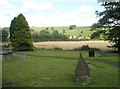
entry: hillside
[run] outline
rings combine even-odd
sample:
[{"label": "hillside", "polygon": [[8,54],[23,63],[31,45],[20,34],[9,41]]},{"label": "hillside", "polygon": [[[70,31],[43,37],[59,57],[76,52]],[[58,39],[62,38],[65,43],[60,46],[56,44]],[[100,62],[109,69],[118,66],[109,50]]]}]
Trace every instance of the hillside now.
[{"label": "hillside", "polygon": [[46,30],[44,29],[49,28],[47,29],[51,32],[54,30],[58,30],[59,32],[65,34],[63,35],[71,36],[69,35],[75,36],[79,36],[82,32],[83,36],[85,36],[89,37],[91,35],[92,31],[90,31],[90,27],[77,27],[72,30],[69,29],[69,27],[61,26],[62,27],[31,27],[31,29],[33,29],[38,32],[42,31],[40,30]]}]

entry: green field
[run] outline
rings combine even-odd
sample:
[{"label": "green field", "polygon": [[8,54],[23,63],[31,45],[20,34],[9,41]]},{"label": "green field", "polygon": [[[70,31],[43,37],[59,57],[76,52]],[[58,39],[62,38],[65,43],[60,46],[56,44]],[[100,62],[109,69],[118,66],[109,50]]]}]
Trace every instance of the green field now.
[{"label": "green field", "polygon": [[[89,36],[91,35],[92,31],[91,32],[89,27],[77,27],[72,30],[69,29],[69,27],[63,27],[65,26],[61,27],[54,27],[54,30],[57,30],[61,33],[63,33],[63,30],[65,30],[65,34],[64,32],[65,35],[70,35],[75,36],[73,35],[78,36],[79,36],[81,32],[82,31],[83,31],[83,35],[88,37]],[[32,27],[30,28],[33,29],[36,31],[40,32],[40,31],[45,29],[48,28],[48,29],[51,33],[52,30],[52,27]]]},{"label": "green field", "polygon": [[[2,82],[4,87],[8,86],[21,87],[79,87],[79,86],[75,84],[75,76],[74,72],[79,56],[79,52],[70,51],[66,51],[48,50],[35,50],[37,51],[25,52],[18,52],[15,54],[22,55],[20,54],[25,54],[28,56],[24,59],[20,59],[22,58],[15,59],[8,61],[4,61],[2,65],[3,71],[3,77],[2,75],[3,82]],[[110,56],[111,58],[109,59],[109,55],[107,56],[107,60],[105,57],[101,57],[101,54],[97,53],[96,54],[94,58],[89,58],[88,56],[88,52],[84,51],[82,51],[82,54],[83,56],[89,64],[94,65],[91,69],[90,73],[91,73],[92,80],[90,84],[85,86],[86,87],[113,87],[118,86],[118,68],[111,65],[98,62],[95,61],[97,57],[98,58],[104,60],[113,61],[114,57],[117,62],[118,58],[117,60],[116,56]]]}]

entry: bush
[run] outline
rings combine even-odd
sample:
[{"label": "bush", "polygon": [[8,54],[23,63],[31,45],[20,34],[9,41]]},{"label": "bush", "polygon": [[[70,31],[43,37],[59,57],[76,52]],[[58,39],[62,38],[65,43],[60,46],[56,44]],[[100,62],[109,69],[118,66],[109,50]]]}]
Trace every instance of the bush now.
[{"label": "bush", "polygon": [[69,29],[72,30],[77,27],[75,26],[77,25],[70,25]]},{"label": "bush", "polygon": [[75,48],[72,50],[78,51],[82,50],[86,50],[89,51],[90,50],[99,51],[101,49],[96,48],[92,48],[87,45],[83,45],[82,47]]},{"label": "bush", "polygon": [[55,30],[51,33],[47,30],[43,30],[39,33],[41,34],[35,35],[32,36],[33,40],[38,42],[39,41],[63,41],[68,40],[68,37],[64,35],[61,33],[60,33],[56,30]]},{"label": "bush", "polygon": [[62,50],[62,48],[55,47],[54,50]]}]

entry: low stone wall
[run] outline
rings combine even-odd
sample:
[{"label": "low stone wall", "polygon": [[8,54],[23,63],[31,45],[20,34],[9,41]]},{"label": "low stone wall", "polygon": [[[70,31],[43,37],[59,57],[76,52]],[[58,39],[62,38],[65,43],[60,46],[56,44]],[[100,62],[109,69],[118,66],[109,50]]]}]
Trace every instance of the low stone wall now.
[{"label": "low stone wall", "polygon": [[13,58],[13,54],[8,54],[6,55],[2,55],[2,61],[8,60],[12,60]]}]

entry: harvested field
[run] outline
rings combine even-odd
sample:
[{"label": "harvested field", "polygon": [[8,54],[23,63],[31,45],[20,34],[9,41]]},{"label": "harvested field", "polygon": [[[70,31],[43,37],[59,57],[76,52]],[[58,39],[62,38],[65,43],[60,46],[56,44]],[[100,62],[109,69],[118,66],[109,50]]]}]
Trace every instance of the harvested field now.
[{"label": "harvested field", "polygon": [[49,41],[51,42],[47,41],[49,42],[35,42],[34,45],[36,48],[43,48],[47,49],[56,48],[54,47],[62,48],[64,50],[72,50],[72,49],[80,47],[84,45],[89,45],[89,47],[96,48],[98,48],[102,50],[112,50],[106,46],[110,46],[112,44],[107,41]]}]

